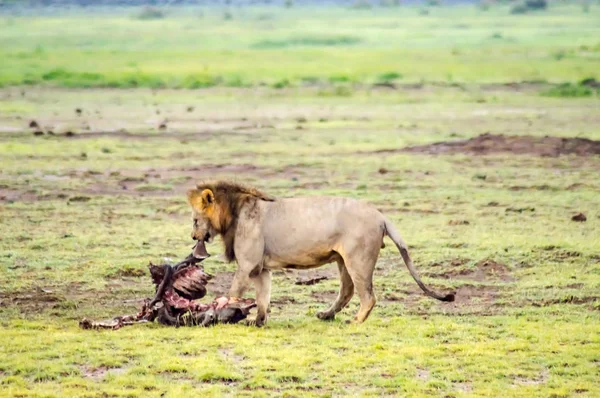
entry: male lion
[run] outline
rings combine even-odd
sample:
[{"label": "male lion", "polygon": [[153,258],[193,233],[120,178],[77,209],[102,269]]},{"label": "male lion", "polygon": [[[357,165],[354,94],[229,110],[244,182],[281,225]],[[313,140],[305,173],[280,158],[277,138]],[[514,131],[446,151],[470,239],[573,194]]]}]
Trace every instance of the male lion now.
[{"label": "male lion", "polygon": [[204,242],[211,242],[216,235],[222,235],[225,247],[225,255],[228,261],[237,260],[238,266],[228,296],[232,298],[241,298],[252,280],[256,288],[257,315],[255,324],[259,326],[266,322],[271,290],[271,270],[288,268],[299,269],[309,269],[337,261],[341,282],[339,295],[330,308],[317,314],[321,320],[330,320],[349,303],[356,287],[360,300],[360,308],[354,321],[360,323],[366,320],[376,301],[373,293],[372,276],[384,236],[388,235],[396,245],[410,273],[422,290],[429,296],[442,301],[454,301],[454,293],[443,296],[428,289],[421,281],[408,254],[407,246],[392,223],[376,209],[367,204],[354,199],[335,197],[275,198],[252,188],[229,182],[218,181],[201,183],[186,193],[193,212],[193,223],[192,238],[198,241],[193,254],[200,259],[208,257]]}]

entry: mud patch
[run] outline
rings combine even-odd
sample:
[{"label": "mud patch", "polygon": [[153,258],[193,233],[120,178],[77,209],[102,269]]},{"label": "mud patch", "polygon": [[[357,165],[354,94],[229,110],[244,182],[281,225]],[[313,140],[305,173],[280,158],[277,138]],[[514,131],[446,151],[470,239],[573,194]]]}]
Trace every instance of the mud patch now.
[{"label": "mud patch", "polygon": [[414,153],[439,154],[461,154],[484,155],[498,153],[526,154],[539,156],[556,157],[562,155],[575,155],[579,156],[600,155],[600,141],[581,138],[518,136],[485,134],[465,140],[446,142],[440,142],[428,145],[415,146],[402,149],[382,150],[375,152],[380,153],[409,152]]}]

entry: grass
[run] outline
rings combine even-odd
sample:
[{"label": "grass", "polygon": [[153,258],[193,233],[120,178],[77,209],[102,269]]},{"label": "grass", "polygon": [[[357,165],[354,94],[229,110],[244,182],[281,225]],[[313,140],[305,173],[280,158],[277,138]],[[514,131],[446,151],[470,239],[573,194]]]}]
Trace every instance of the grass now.
[{"label": "grass", "polygon": [[583,84],[564,83],[550,88],[542,92],[542,95],[556,97],[591,97],[600,92],[598,88],[589,87]]},{"label": "grass", "polygon": [[[319,89],[271,89],[210,88],[201,92],[180,90],[77,90],[28,88],[0,90],[8,113],[0,116],[0,197],[0,226],[3,232],[0,242],[0,396],[223,396],[383,396],[599,396],[597,379],[600,348],[600,267],[598,157],[552,157],[500,154],[487,156],[378,153],[374,151],[475,136],[484,132],[600,139],[596,97],[568,98],[539,96],[537,91],[426,86],[410,90],[354,91],[352,96],[320,96]],[[275,273],[271,319],[264,330],[237,325],[198,329],[141,325],[116,331],[82,331],[76,324],[83,316],[98,319],[136,312],[140,299],[153,293],[145,264],[184,257],[190,250],[190,220],[184,192],[195,180],[209,177],[230,178],[256,185],[277,196],[340,195],[360,198],[376,205],[390,217],[408,241],[415,263],[428,284],[440,290],[457,289],[460,299],[454,304],[441,304],[421,295],[390,244],[382,251],[374,279],[378,305],[365,325],[346,325],[358,309],[357,297],[331,324],[319,321],[314,314],[332,301],[339,285],[334,277],[313,286],[296,286],[291,275]],[[33,118],[43,125],[89,123],[104,135],[78,129],[76,137],[33,136],[26,125]],[[488,275],[479,281],[463,277],[488,258],[506,265],[506,275]],[[206,270],[213,274],[235,271],[215,255],[206,261]],[[168,132],[151,130],[156,109],[171,120]],[[569,218],[578,211],[586,213],[587,223],[573,223]],[[216,255],[221,249],[217,242],[207,249]],[[515,212],[510,209],[534,207],[534,211]],[[124,139],[118,129],[124,128],[131,134]],[[334,276],[334,265],[324,269]]]},{"label": "grass", "polygon": [[[0,230],[0,396],[249,396],[516,396],[600,396],[598,377],[600,358],[600,195],[600,156],[475,155],[429,155],[396,151],[407,146],[466,139],[486,133],[600,139],[597,87],[600,53],[598,8],[553,4],[534,15],[510,15],[510,5],[435,7],[366,7],[358,1],[355,8],[241,8],[165,9],[158,18],[139,19],[143,9],[118,13],[112,10],[0,16]],[[338,286],[334,264],[320,270],[331,278],[313,286],[295,286],[295,273],[274,273],[271,317],[265,329],[228,324],[211,328],[168,328],[148,323],[115,331],[85,331],[78,328],[80,318],[102,319],[138,311],[141,299],[154,293],[145,265],[184,258],[190,252],[190,216],[184,193],[197,179],[228,178],[257,186],[276,196],[336,195],[360,198],[378,207],[393,221],[408,242],[415,264],[426,283],[438,290],[457,290],[457,302],[445,305],[422,296],[390,243],[382,250],[373,281],[378,303],[365,325],[346,325],[359,308],[356,296],[334,322],[320,322],[315,315],[336,297]],[[218,256],[222,248],[215,242],[204,268],[216,277],[206,301],[229,287],[223,280],[236,269]],[[482,264],[494,260],[499,269],[489,273]],[[570,221],[577,212],[585,213],[587,222]],[[34,136],[33,119],[45,134]]]},{"label": "grass", "polygon": [[[599,8],[594,7],[586,14],[579,5],[552,4],[548,10],[525,16],[511,15],[505,5],[483,11],[475,6],[430,7],[428,15],[420,15],[417,7],[375,8],[363,11],[323,6],[317,15],[305,8],[243,8],[227,11],[232,17],[224,21],[222,11],[216,8],[196,9],[174,8],[157,19],[141,20],[122,15],[133,12],[109,12],[101,8],[95,13],[74,12],[55,15],[38,14],[33,9],[25,16],[0,15],[0,86],[27,85],[44,85],[57,87],[162,88],[198,88],[214,86],[247,86],[272,85],[285,80],[293,86],[301,85],[308,78],[324,83],[338,77],[366,85],[379,81],[382,75],[395,74],[401,82],[430,82],[495,83],[541,80],[557,83],[576,82],[589,76],[599,78],[598,25]],[[145,15],[148,9],[141,9],[140,15]]]}]

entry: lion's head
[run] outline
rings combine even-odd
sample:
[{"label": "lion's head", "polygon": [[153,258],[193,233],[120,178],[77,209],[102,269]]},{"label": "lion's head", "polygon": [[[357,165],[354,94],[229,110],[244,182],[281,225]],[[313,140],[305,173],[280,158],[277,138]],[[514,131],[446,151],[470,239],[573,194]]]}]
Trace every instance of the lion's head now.
[{"label": "lion's head", "polygon": [[200,258],[208,257],[204,244],[212,241],[217,234],[222,235],[224,240],[227,260],[232,261],[235,257],[233,251],[233,240],[239,212],[243,205],[253,200],[259,200],[274,201],[274,198],[253,188],[243,186],[239,184],[222,181],[201,183],[187,192],[188,201],[192,209],[193,227],[191,237],[198,242],[193,253]]}]

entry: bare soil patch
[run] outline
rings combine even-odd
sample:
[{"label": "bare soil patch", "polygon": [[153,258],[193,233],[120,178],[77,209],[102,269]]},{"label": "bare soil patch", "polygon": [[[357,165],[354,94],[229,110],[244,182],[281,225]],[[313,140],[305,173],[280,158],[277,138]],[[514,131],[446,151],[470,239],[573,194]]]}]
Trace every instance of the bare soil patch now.
[{"label": "bare soil patch", "polygon": [[513,376],[514,383],[512,384],[515,386],[532,386],[546,383],[549,379],[550,375],[549,371],[547,369],[543,369],[537,377],[531,378],[526,377],[519,375]]},{"label": "bare soil patch", "polygon": [[297,283],[295,282],[314,281],[318,282],[325,280],[339,280],[339,273],[336,266],[332,264],[321,268],[308,270],[298,270],[288,269],[284,270],[285,275],[287,279],[291,280],[295,283],[299,285],[309,285],[313,283]]},{"label": "bare soil patch", "polygon": [[449,265],[450,266],[442,265],[443,270],[440,272],[434,272],[431,276],[447,279],[453,279],[468,280],[477,282],[494,281],[500,281],[509,282],[514,280],[510,275],[510,269],[504,264],[491,259],[480,260],[474,267],[467,267],[463,266],[464,262],[462,263],[452,260]]},{"label": "bare soil patch", "polygon": [[207,285],[207,289],[210,294],[215,297],[219,297],[226,296],[233,280],[234,272],[217,272],[209,282]]},{"label": "bare soil patch", "polygon": [[[383,297],[383,303],[388,302],[401,302],[410,314],[421,315],[427,316],[436,313],[440,313],[456,315],[474,315],[487,316],[497,314],[503,312],[503,306],[495,301],[502,295],[501,290],[498,286],[480,285],[476,286],[468,284],[456,288],[455,302],[441,303],[432,303],[431,298],[425,296],[421,290],[417,287],[412,287],[400,291],[407,296],[401,297],[394,295],[387,295]],[[445,288],[430,284],[430,287],[441,290]]]},{"label": "bare soil patch", "polygon": [[123,374],[128,370],[125,368],[110,368],[105,366],[95,367],[84,366],[80,366],[81,373],[85,378],[89,378],[95,381],[100,381],[104,379],[108,374],[117,375]]},{"label": "bare soil patch", "polygon": [[59,307],[67,300],[62,294],[57,293],[53,290],[39,288],[33,291],[25,292],[1,293],[0,296],[0,307],[16,306],[24,313],[29,313],[38,312],[47,309]]},{"label": "bare soil patch", "polygon": [[556,157],[562,155],[574,155],[581,156],[600,155],[600,141],[581,138],[519,136],[484,134],[479,136],[465,140],[440,142],[428,145],[415,146],[402,149],[383,150],[375,151],[379,153],[385,153],[404,152],[434,154],[463,154],[484,155],[496,153],[505,153],[522,154],[551,157]]}]

